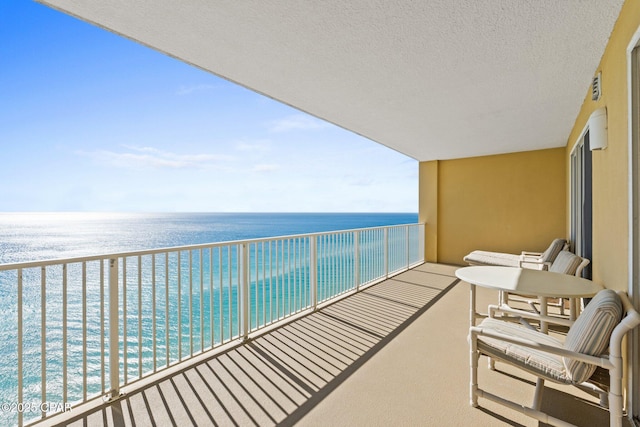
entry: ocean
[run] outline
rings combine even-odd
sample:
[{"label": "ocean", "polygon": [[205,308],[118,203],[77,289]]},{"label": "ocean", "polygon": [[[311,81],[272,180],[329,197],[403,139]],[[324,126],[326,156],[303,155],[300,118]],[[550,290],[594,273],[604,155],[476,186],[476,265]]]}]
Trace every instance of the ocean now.
[{"label": "ocean", "polygon": [[207,243],[350,229],[412,223],[417,223],[418,217],[417,213],[0,213],[0,264],[94,255]]},{"label": "ocean", "polygon": [[[70,404],[107,391],[109,372],[101,368],[108,359],[108,292],[103,278],[109,275],[107,266],[95,261],[84,266],[80,263],[49,267],[42,273],[39,268],[24,269],[21,299],[17,289],[18,277],[16,271],[0,272],[0,410],[0,425],[16,425],[18,418],[17,410],[4,411],[5,405],[22,403],[37,407],[43,400],[41,384],[46,383],[46,402],[55,405]],[[127,317],[119,322],[120,350],[120,379],[126,383],[160,366],[170,366],[187,356],[230,341],[239,335],[239,248],[227,246],[191,251],[177,251],[165,256],[128,257],[120,261],[120,304],[126,304]],[[200,244],[392,225],[417,223],[417,214],[405,213],[0,213],[0,264],[90,256]],[[280,320],[309,306],[311,265],[305,260],[310,250],[309,241],[301,238],[251,246],[248,259],[252,267],[249,272],[249,322],[252,329]],[[318,240],[317,292],[319,301],[348,291],[355,281],[353,248],[357,247],[350,232]],[[388,234],[389,244],[400,249],[383,262],[380,232],[362,233],[359,242],[361,254],[376,262],[361,260],[360,282],[379,277],[386,262],[400,266],[407,262],[405,247],[416,247],[417,230],[398,229]],[[18,302],[22,300],[22,402],[18,402]],[[46,321],[45,341],[40,331],[42,321]],[[40,414],[25,414],[26,421]]]}]

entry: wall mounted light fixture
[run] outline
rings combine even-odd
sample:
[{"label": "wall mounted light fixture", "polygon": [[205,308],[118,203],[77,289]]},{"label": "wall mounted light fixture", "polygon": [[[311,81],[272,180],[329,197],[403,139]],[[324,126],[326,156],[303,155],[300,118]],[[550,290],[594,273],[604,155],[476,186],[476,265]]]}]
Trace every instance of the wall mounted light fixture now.
[{"label": "wall mounted light fixture", "polygon": [[607,125],[607,114],[606,107],[601,107],[594,111],[590,116],[588,121],[589,135],[589,144],[591,150],[601,150],[606,149],[608,144]]}]

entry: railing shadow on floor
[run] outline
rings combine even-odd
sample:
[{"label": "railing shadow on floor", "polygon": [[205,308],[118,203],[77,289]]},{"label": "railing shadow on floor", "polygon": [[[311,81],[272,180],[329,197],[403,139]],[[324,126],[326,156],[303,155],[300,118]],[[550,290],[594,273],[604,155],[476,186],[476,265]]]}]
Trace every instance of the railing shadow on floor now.
[{"label": "railing shadow on floor", "polygon": [[65,425],[89,426],[94,425],[134,426],[149,425],[294,425],[432,306],[459,282],[455,277],[422,270],[418,268],[364,289],[360,292],[324,307],[317,311],[252,339],[246,343],[199,363],[129,394],[117,401],[66,421]]}]

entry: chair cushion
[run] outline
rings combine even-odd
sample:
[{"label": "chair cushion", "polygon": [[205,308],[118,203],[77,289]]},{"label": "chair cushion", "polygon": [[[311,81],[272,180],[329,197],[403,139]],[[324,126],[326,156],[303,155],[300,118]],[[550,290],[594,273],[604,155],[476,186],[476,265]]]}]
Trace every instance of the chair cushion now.
[{"label": "chair cushion", "polygon": [[463,258],[465,262],[474,265],[487,265],[498,266],[519,267],[520,255],[476,250],[471,252]]},{"label": "chair cushion", "polygon": [[[484,354],[511,364],[533,374],[555,382],[571,384],[571,378],[567,375],[567,371],[561,356],[543,351],[483,336],[478,336],[478,349]],[[498,319],[486,318],[478,325],[483,329],[555,347],[562,348],[562,342],[552,336],[512,323]]]},{"label": "chair cushion", "polygon": [[564,274],[575,275],[576,271],[578,267],[582,262],[582,258],[568,251],[561,251],[553,262],[548,271]]},{"label": "chair cushion", "polygon": [[[595,356],[603,354],[608,347],[612,332],[621,320],[623,310],[620,298],[616,292],[608,289],[598,292],[568,331],[564,346],[567,350]],[[563,362],[571,379],[575,383],[581,383],[588,379],[595,371],[596,366],[564,357]]]},{"label": "chair cushion", "polygon": [[550,246],[544,252],[541,257],[543,262],[553,263],[556,258],[561,251],[564,247],[566,243],[565,239],[558,238],[553,240]]}]

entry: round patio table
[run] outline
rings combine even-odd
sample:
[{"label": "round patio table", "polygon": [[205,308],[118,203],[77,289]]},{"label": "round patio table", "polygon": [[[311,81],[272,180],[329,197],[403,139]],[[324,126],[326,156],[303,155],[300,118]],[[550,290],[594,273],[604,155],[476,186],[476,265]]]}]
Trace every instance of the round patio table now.
[{"label": "round patio table", "polygon": [[[478,316],[476,309],[476,286],[522,295],[532,295],[539,298],[541,307],[540,312],[542,316],[547,316],[547,298],[567,298],[571,299],[591,297],[604,288],[603,286],[590,280],[570,275],[540,270],[495,266],[470,266],[456,270],[455,275],[460,279],[470,284],[470,325],[475,327],[475,321]],[[546,331],[546,325],[541,323],[541,330]]]}]

